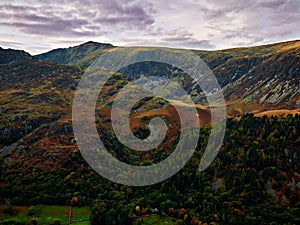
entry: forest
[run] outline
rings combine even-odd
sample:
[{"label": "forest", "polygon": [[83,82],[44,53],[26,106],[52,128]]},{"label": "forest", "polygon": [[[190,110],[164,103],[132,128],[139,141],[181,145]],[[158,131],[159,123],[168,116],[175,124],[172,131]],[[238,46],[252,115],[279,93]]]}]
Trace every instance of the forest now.
[{"label": "forest", "polygon": [[[231,118],[227,120],[227,127],[224,142],[216,159],[203,173],[198,170],[198,166],[209,136],[210,126],[206,126],[201,129],[198,146],[192,158],[184,168],[178,173],[162,183],[144,187],[132,187],[116,184],[100,176],[89,167],[82,157],[79,151],[76,151],[58,167],[52,170],[44,171],[33,166],[25,168],[20,161],[16,160],[7,165],[1,157],[0,168],[0,199],[2,204],[35,206],[40,205],[69,205],[72,197],[78,197],[78,206],[91,206],[91,216],[90,221],[92,225],[107,224],[124,225],[143,224],[143,216],[151,214],[157,214],[161,217],[167,216],[172,217],[177,224],[193,225],[210,224],[300,224],[300,168],[300,154],[299,150],[300,142],[300,115],[261,117],[256,117],[252,114],[246,114],[238,118]],[[134,160],[140,161],[142,165],[154,163],[166,157],[171,153],[160,148],[156,152],[151,151],[148,155],[134,155]],[[120,160],[127,161],[130,153],[118,154]],[[147,132],[142,129],[137,132]],[[111,146],[121,146],[116,143]]]}]

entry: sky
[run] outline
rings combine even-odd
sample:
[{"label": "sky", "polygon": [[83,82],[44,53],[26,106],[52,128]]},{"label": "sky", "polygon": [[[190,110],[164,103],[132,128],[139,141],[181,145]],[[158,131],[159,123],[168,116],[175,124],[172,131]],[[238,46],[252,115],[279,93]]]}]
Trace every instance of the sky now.
[{"label": "sky", "polygon": [[89,41],[108,43],[118,46],[159,46],[211,50],[245,46],[250,46],[300,39],[299,23],[300,19],[300,0],[150,0],[51,0],[0,0],[0,44],[1,48],[23,49],[33,55],[51,50],[51,49],[74,46]]}]

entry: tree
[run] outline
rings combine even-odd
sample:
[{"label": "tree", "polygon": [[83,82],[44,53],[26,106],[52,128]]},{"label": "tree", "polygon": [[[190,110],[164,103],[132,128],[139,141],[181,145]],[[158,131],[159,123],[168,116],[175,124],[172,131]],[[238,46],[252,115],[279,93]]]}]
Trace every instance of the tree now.
[{"label": "tree", "polygon": [[13,215],[14,213],[12,206],[10,202],[10,200],[5,200],[5,204],[4,207],[3,212],[10,215]]},{"label": "tree", "polygon": [[40,217],[42,211],[41,207],[37,206],[30,206],[27,212],[27,215],[34,217]]}]

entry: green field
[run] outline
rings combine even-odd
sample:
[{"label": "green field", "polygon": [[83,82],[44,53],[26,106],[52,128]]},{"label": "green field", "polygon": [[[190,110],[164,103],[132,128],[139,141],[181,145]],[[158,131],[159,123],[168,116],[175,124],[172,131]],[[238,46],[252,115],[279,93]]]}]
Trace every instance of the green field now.
[{"label": "green field", "polygon": [[163,217],[162,220],[159,216],[155,215],[151,215],[151,216],[144,218],[143,219],[143,223],[144,221],[143,225],[168,225],[166,224],[171,225],[175,225],[176,223],[176,221],[172,221],[172,218],[170,217]]},{"label": "green field", "polygon": [[[64,223],[68,222],[68,220],[69,206],[35,206],[35,208],[40,209],[40,212],[38,216],[39,219],[42,224],[46,224],[49,217],[56,218],[60,219],[62,223]],[[9,214],[4,213],[4,206],[0,204],[0,221],[7,219],[15,219],[23,221],[28,221],[31,217],[27,215],[29,208],[30,207],[22,206],[13,206],[13,214],[9,215]],[[89,207],[73,207],[72,210],[73,211],[72,216],[72,220],[76,220],[89,219],[91,214],[90,209]],[[83,222],[75,222],[71,224],[82,225],[90,225],[89,221],[85,221]]]},{"label": "green field", "polygon": [[89,221],[85,221],[83,222],[74,222],[71,224],[78,225],[90,225],[90,222]]}]

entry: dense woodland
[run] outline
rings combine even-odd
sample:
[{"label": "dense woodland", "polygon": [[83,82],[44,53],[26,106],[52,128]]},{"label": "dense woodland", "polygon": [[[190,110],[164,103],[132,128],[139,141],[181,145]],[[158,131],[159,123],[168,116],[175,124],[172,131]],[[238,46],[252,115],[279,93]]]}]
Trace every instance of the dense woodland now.
[{"label": "dense woodland", "polygon": [[[14,161],[10,164],[5,163],[3,158],[0,163],[0,198],[3,204],[9,202],[13,205],[36,205],[40,204],[61,205],[70,204],[70,199],[75,196],[79,198],[78,204],[91,206],[92,210],[91,221],[93,225],[106,224],[127,225],[144,223],[139,218],[144,214],[152,213],[156,207],[160,216],[172,216],[177,224],[196,225],[203,223],[216,224],[300,224],[300,189],[299,185],[300,179],[300,116],[273,117],[256,117],[252,114],[247,114],[238,119],[228,119],[226,135],[223,146],[217,157],[205,172],[199,172],[198,166],[208,138],[210,129],[209,125],[201,130],[198,148],[193,157],[181,171],[163,183],[145,187],[131,187],[115,184],[101,177],[86,164],[79,151],[74,152],[60,167],[50,171],[43,171],[33,167],[24,167],[20,161]],[[152,163],[167,156],[161,152],[155,156],[146,156],[147,163]],[[128,157],[127,154],[118,157]]]}]

